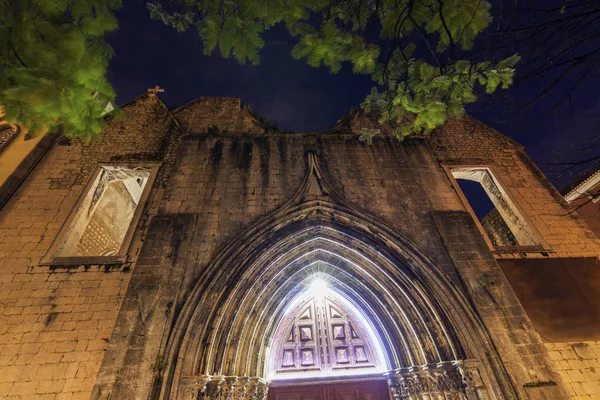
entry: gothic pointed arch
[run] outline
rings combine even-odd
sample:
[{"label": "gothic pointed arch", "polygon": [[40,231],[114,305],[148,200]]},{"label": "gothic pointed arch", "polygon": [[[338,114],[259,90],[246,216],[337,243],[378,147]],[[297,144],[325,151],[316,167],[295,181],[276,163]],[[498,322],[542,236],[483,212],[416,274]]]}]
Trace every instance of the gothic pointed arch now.
[{"label": "gothic pointed arch", "polygon": [[317,272],[313,275],[308,277],[309,287],[288,305],[281,320],[277,324],[271,346],[267,353],[267,378],[274,380],[301,378],[371,374],[387,370],[380,343],[381,339],[376,336],[372,322],[367,320],[361,311],[344,298],[344,295],[331,288],[329,283],[335,281],[330,276]]},{"label": "gothic pointed arch", "polygon": [[376,360],[386,371],[392,392],[397,397],[437,393],[448,398],[478,398],[485,394],[490,399],[514,397],[507,376],[480,321],[460,292],[428,257],[415,245],[376,219],[350,206],[333,191],[323,177],[314,154],[309,153],[307,174],[302,187],[288,203],[244,232],[217,256],[199,279],[178,318],[165,351],[167,365],[162,382],[161,398],[198,398],[200,394],[211,395],[233,391],[243,398],[250,393],[258,397],[266,395],[269,373],[269,350],[277,346],[277,330],[289,307],[297,297],[307,290],[315,273],[328,275],[330,285],[372,323],[373,334],[381,349],[381,360]]}]

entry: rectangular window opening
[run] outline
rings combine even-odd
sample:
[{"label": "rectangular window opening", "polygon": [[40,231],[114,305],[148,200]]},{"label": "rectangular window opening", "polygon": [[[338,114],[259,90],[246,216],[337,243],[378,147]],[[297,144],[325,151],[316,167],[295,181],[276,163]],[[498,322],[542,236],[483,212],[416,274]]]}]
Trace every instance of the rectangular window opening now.
[{"label": "rectangular window opening", "polygon": [[134,218],[135,212],[142,199],[142,195],[151,175],[151,168],[129,168],[121,166],[101,166],[100,170],[83,199],[79,202],[79,206],[55,251],[55,257],[106,257],[117,256],[121,254],[123,245]]},{"label": "rectangular window opening", "polygon": [[536,246],[540,244],[532,229],[516,206],[488,168],[480,167],[470,167],[468,168],[455,168],[451,169],[452,174],[457,182],[459,187],[493,246],[497,247],[514,246]]}]

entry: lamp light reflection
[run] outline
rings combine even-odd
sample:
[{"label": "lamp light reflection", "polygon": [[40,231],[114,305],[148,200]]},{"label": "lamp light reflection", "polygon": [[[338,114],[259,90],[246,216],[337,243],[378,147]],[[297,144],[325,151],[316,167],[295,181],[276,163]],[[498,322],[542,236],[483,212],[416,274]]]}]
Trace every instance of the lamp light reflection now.
[{"label": "lamp light reflection", "polygon": [[320,278],[316,278],[310,283],[309,287],[309,291],[314,294],[326,294],[324,293],[328,290],[328,286],[327,284],[324,280]]}]

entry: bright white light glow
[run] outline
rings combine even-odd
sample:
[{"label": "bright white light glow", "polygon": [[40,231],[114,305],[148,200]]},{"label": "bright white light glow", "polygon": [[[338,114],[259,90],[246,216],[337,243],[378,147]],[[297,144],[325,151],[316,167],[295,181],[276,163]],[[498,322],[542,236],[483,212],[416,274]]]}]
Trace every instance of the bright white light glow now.
[{"label": "bright white light glow", "polygon": [[[296,297],[292,301],[286,308],[284,315],[288,315],[297,310],[301,303],[314,297],[318,298],[323,297],[327,297],[331,300],[336,301],[346,309],[362,329],[371,346],[373,352],[375,365],[369,368],[350,369],[338,369],[327,371],[318,370],[314,371],[290,372],[291,371],[283,372],[278,374],[275,370],[269,367],[272,357],[271,353],[272,347],[267,350],[268,357],[266,361],[268,379],[275,381],[284,380],[304,379],[328,377],[357,376],[378,376],[387,370],[387,361],[384,355],[383,346],[380,338],[373,327],[369,319],[363,315],[359,308],[330,286],[336,286],[332,277],[320,273],[312,276],[307,279],[305,285],[306,290]],[[279,325],[283,322],[279,320]]]},{"label": "bright white light glow", "polygon": [[319,278],[315,278],[310,284],[309,287],[309,291],[314,294],[325,294],[325,293],[328,289],[327,283],[323,280]]}]

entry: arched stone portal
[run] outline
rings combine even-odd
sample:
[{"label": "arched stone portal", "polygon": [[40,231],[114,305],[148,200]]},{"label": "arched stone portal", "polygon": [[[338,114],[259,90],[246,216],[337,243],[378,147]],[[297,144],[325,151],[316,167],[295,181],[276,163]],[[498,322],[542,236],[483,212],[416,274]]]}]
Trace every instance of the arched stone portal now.
[{"label": "arched stone portal", "polygon": [[410,242],[394,233],[390,228],[347,204],[325,184],[314,156],[310,155],[307,178],[297,195],[279,210],[252,227],[234,241],[207,267],[181,312],[166,349],[167,367],[162,381],[161,398],[204,398],[266,399],[269,381],[269,356],[279,324],[293,300],[306,291],[316,271],[327,276],[332,285],[369,321],[381,350],[385,372],[393,396],[398,399],[495,399],[515,397],[502,366],[482,325],[460,293],[432,261]]}]

